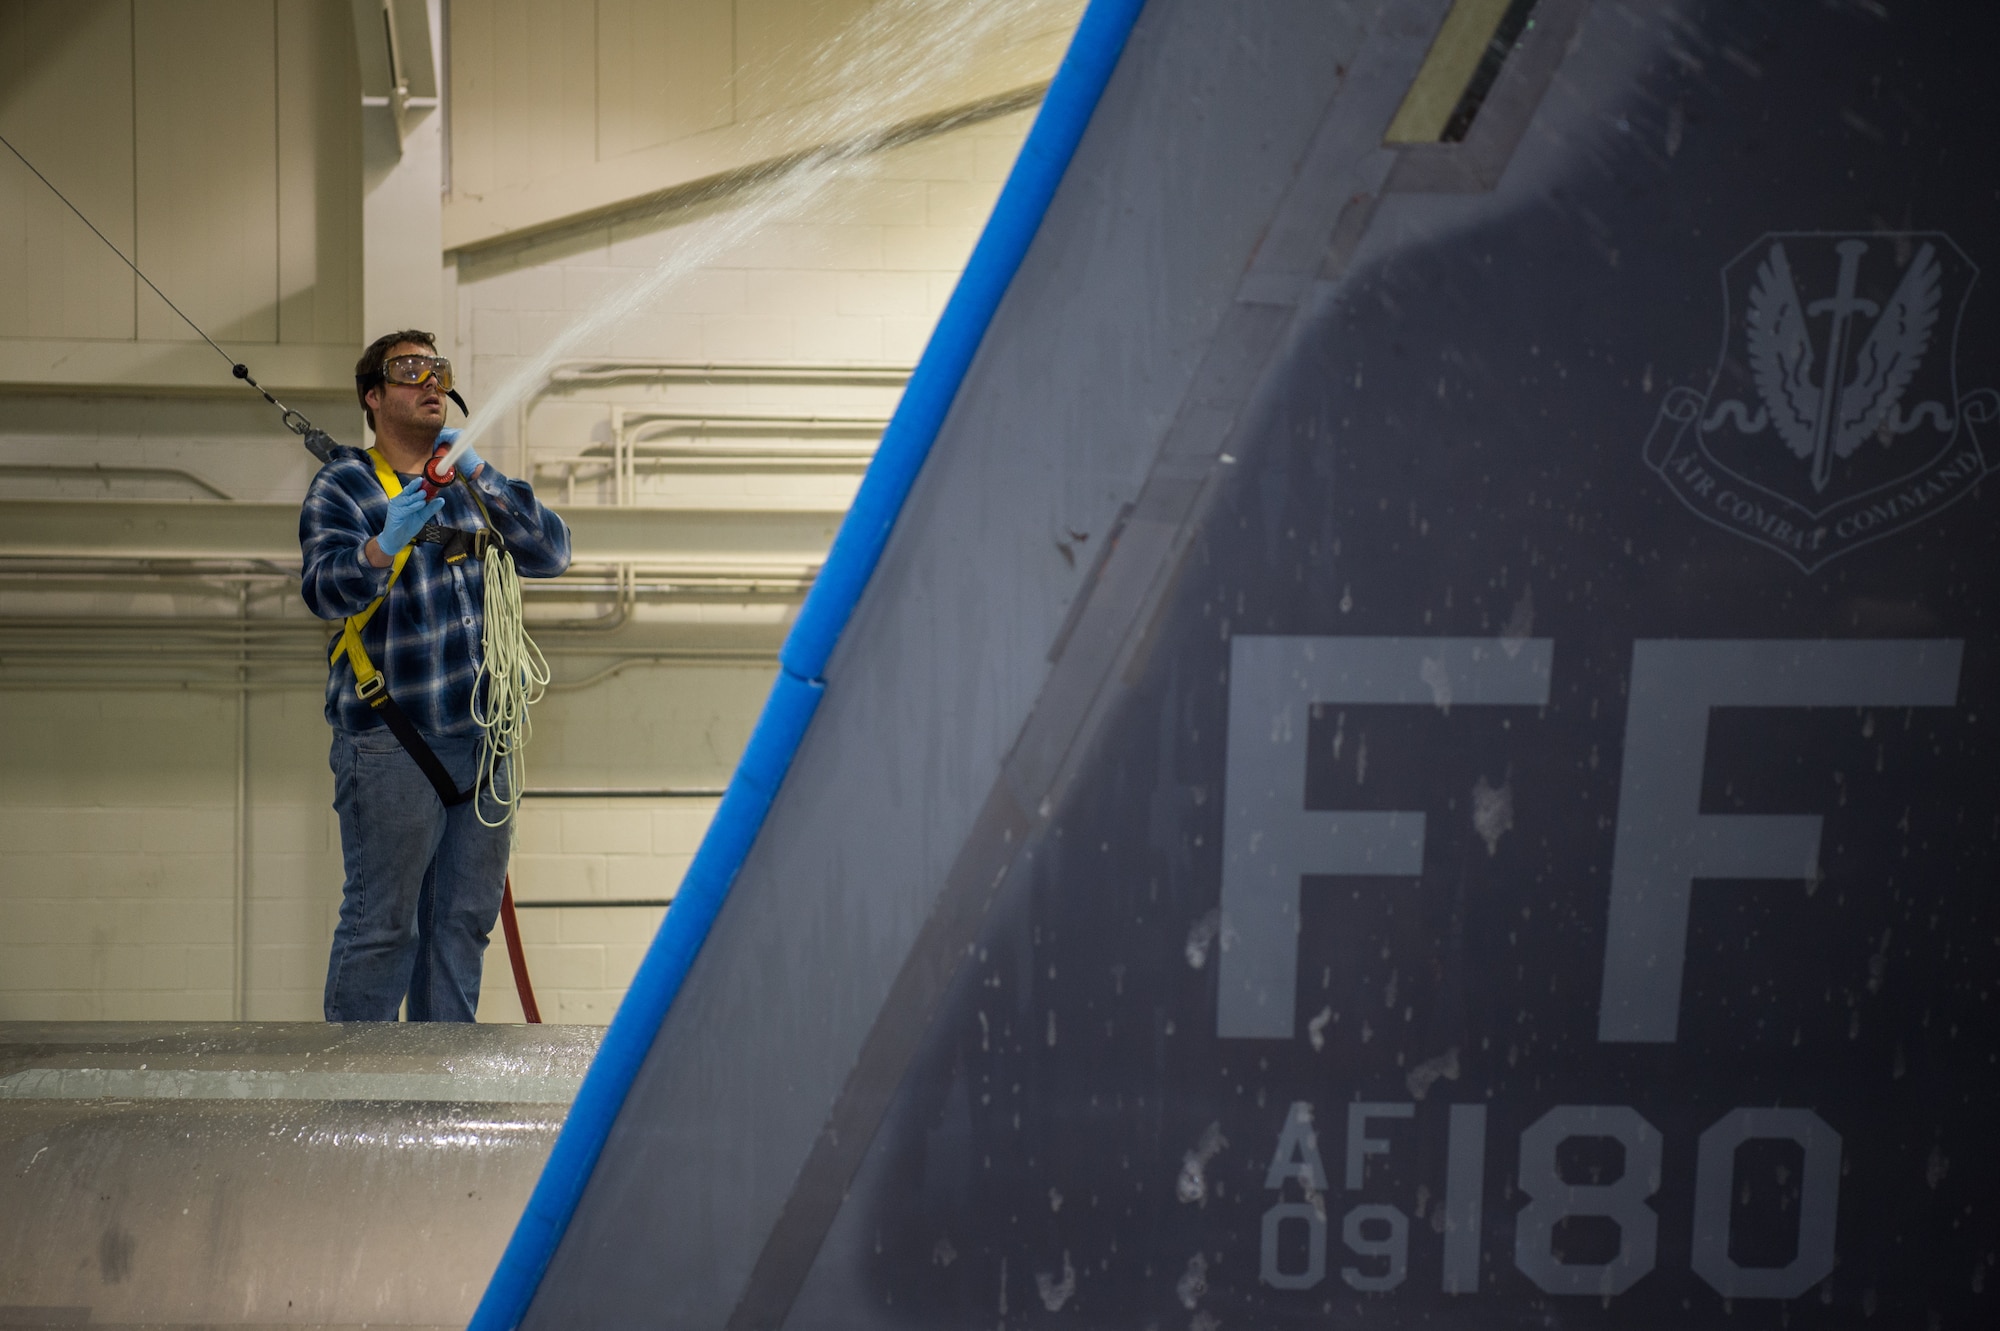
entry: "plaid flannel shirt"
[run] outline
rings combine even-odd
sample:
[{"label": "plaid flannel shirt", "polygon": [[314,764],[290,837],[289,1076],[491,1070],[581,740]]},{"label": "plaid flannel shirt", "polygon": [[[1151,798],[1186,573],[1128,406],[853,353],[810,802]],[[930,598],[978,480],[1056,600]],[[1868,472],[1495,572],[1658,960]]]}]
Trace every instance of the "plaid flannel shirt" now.
[{"label": "plaid flannel shirt", "polygon": [[[389,598],[362,630],[363,646],[385,678],[388,691],[421,732],[439,737],[477,733],[470,706],[482,654],[484,569],[474,558],[447,565],[441,545],[418,541]],[[391,568],[373,568],[361,552],[386,521],[387,500],[366,452],[342,446],[314,477],[301,510],[299,534],[303,557],[302,597],[315,616],[337,621],[362,611],[388,588]],[[538,503],[528,482],[505,478],[489,461],[474,481],[522,577],[555,577],[570,563],[570,534],[561,518]],[[355,693],[354,670],[344,654],[329,670],[324,714],[335,728],[355,733],[382,725],[379,715]],[[444,490],[445,506],[434,521],[446,527],[473,530],[486,526],[476,504],[460,485]]]}]

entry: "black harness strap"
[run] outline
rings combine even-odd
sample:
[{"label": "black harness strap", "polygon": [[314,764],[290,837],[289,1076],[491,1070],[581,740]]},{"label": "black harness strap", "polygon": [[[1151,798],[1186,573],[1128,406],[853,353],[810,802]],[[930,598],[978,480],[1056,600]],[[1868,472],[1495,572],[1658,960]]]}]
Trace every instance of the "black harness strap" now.
[{"label": "black harness strap", "polygon": [[442,803],[448,808],[468,802],[477,788],[460,791],[447,769],[400,707],[389,694],[379,675],[375,679],[378,688],[360,695],[382,716],[388,728],[432,785]]},{"label": "black harness strap", "polygon": [[503,544],[495,533],[488,529],[465,530],[443,526],[433,521],[425,526],[414,539],[416,543],[431,544],[441,547],[441,555],[447,563],[456,564],[469,558],[477,562],[483,562],[487,551],[494,546]]}]

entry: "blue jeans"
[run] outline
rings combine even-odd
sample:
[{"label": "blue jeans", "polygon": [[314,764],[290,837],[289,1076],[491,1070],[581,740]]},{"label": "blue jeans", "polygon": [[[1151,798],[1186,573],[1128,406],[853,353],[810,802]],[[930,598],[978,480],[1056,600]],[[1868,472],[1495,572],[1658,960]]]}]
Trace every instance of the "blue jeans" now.
[{"label": "blue jeans", "polygon": [[[449,809],[389,730],[385,727],[354,733],[335,730],[330,754],[345,869],[343,896],[323,996],[327,1021],[395,1021],[406,994],[410,1021],[473,1021],[478,1003],[484,951],[499,912],[511,846],[512,822],[494,829],[481,824],[470,801]],[[434,751],[463,789],[472,783],[481,741],[475,738],[430,740]],[[502,811],[486,791],[477,797],[490,821]]]}]

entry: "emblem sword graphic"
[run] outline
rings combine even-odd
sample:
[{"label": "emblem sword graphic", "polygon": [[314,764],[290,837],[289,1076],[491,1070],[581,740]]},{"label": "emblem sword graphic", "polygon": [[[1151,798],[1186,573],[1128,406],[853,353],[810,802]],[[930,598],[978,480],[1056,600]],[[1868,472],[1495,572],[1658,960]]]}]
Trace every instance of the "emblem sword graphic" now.
[{"label": "emblem sword graphic", "polygon": [[[1947,299],[1962,312],[1978,270],[1947,235],[1932,233],[1769,233],[1723,267],[1725,305],[1741,290],[1744,314],[1726,319],[1726,343],[1707,393],[1684,387],[1668,390],[1644,454],[1687,506],[1705,519],[1783,553],[1804,570],[1939,512],[2000,466],[2000,451],[1983,429],[2000,418],[2000,395],[1985,387],[1961,395],[1955,384],[1956,325],[1942,321]],[[1828,249],[1837,266],[1832,295],[1806,302],[1800,295],[1791,255]],[[1805,469],[1798,482],[1788,484],[1742,446],[1771,430]],[[1880,284],[1863,296],[1868,256],[1892,251],[1902,267],[1885,299]],[[1755,410],[1720,390],[1746,366]],[[1926,369],[1939,331],[1950,330],[1953,343]],[[1871,438],[1888,450],[1854,457]],[[1824,340],[1813,336],[1824,319]]]},{"label": "emblem sword graphic", "polygon": [[[1924,414],[1903,418],[1897,408],[1929,345],[1939,312],[1941,267],[1934,246],[1926,242],[1914,256],[1886,307],[1855,295],[1865,240],[1849,239],[1836,244],[1839,268],[1835,295],[1802,307],[1783,242],[1772,243],[1751,293],[1747,333],[1753,375],[1772,424],[1798,457],[1811,459],[1811,484],[1816,493],[1827,489],[1835,457],[1847,458],[1871,433],[1895,434]],[[1871,317],[1881,314],[1854,361],[1852,379],[1842,384],[1848,365],[1850,322],[1856,313]],[[1818,384],[1813,383],[1814,350],[1806,320],[1825,315],[1832,317]]]},{"label": "emblem sword graphic", "polygon": [[[1813,302],[1806,310],[1810,317],[1830,312],[1832,319],[1818,413],[1815,422],[1813,460],[1811,478],[1815,491],[1823,491],[1830,477],[1835,395],[1839,386],[1839,373],[1846,361],[1847,332],[1849,316],[1858,312],[1873,318],[1879,308],[1872,302],[1854,297],[1860,259],[1867,249],[1866,241],[1846,240],[1836,246],[1840,264],[1835,297]],[[1918,262],[1932,258],[1928,246]]]}]

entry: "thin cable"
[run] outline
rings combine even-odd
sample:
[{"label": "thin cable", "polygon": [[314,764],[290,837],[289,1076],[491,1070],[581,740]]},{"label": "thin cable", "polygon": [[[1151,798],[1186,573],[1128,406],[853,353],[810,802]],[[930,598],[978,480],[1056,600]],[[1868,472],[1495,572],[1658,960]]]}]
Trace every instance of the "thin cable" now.
[{"label": "thin cable", "polygon": [[142,281],[205,342],[209,345],[231,365],[233,371],[240,369],[239,364],[182,311],[75,205],[4,136],[0,136],[0,145],[4,145],[32,173],[39,179]]},{"label": "thin cable", "polygon": [[532,732],[528,708],[542,697],[551,675],[545,657],[525,629],[519,578],[510,554],[496,542],[484,558],[483,655],[472,693],[471,714],[483,733],[475,790],[485,790],[504,811],[496,822],[484,818],[484,797],[474,800],[475,813],[486,827],[503,826],[512,816],[525,788],[523,753]]},{"label": "thin cable", "polygon": [[286,406],[254,379],[245,363],[236,361],[188,316],[72,202],[10,141],[0,134],[0,142],[33,174],[150,289],[208,345],[230,365],[232,374],[259,393],[265,401],[280,411],[283,424],[301,438],[310,452],[322,462],[328,461],[334,440],[319,430],[301,413]]}]

